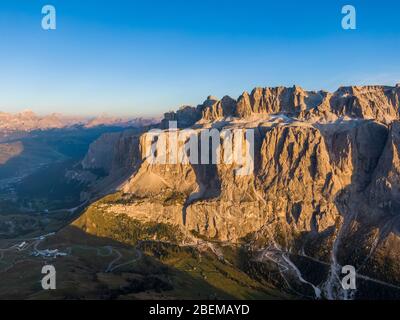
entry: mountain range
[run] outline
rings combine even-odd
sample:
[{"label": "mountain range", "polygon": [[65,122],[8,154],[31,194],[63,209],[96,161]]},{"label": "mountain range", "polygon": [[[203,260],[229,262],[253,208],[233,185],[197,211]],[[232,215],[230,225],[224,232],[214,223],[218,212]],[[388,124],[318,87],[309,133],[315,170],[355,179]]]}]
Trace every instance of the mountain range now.
[{"label": "mountain range", "polygon": [[[128,130],[103,134],[89,146],[85,156],[64,174],[66,179],[85,186],[80,196],[82,202],[88,203],[73,222],[59,229],[54,242],[48,241],[46,246],[67,246],[68,241],[94,243],[93,238],[117,242],[120,246],[129,245],[136,250],[135,264],[142,253],[156,260],[147,261],[150,270],[156,262],[179,271],[180,276],[158,275],[157,290],[151,286],[142,291],[129,285],[126,290],[112,292],[117,296],[151,297],[176,298],[193,298],[204,293],[218,297],[251,298],[264,297],[320,299],[359,299],[400,298],[400,87],[400,86],[343,86],[333,93],[322,91],[306,91],[299,87],[256,88],[249,93],[245,92],[237,99],[226,96],[221,99],[211,96],[197,107],[185,106],[174,112],[166,113],[160,125],[151,127],[162,130],[158,139],[168,133],[169,121],[177,121],[178,130],[191,129],[193,134],[200,136],[203,129],[254,129],[254,167],[250,174],[242,176],[235,174],[241,165],[237,162],[210,164],[178,163],[174,164],[149,163],[145,143],[150,132]],[[356,271],[356,288],[344,289],[342,285],[342,267],[351,265]],[[118,279],[132,283],[132,271],[123,268],[114,274]],[[98,271],[96,281],[111,290],[110,280]],[[88,290],[81,295],[93,297]]]},{"label": "mountain range", "polygon": [[105,115],[97,117],[91,117],[67,116],[55,113],[48,115],[39,116],[30,110],[25,110],[16,114],[0,112],[0,131],[7,132],[19,131],[26,132],[37,130],[59,129],[77,126],[82,126],[88,128],[99,126],[120,126],[124,127],[135,126],[142,126],[151,124],[158,121],[154,118],[130,118],[112,117]]}]

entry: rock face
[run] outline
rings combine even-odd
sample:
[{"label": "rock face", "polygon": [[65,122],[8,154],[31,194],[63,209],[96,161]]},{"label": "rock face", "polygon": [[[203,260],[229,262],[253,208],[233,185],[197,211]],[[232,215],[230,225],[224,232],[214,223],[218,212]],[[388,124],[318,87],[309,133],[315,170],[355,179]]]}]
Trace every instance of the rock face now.
[{"label": "rock face", "polygon": [[140,152],[140,137],[144,129],[130,129],[120,132],[106,133],[102,135],[90,145],[88,152],[81,162],[75,169],[67,172],[66,178],[70,180],[75,180],[89,184],[88,190],[83,193],[81,197],[86,200],[95,196],[104,195],[114,191],[131,175],[136,172],[141,163]]},{"label": "rock face", "polygon": [[292,88],[279,87],[275,88],[255,88],[250,95],[246,92],[239,98],[237,108],[237,114],[241,117],[245,117],[254,114],[263,114],[286,113],[298,114],[302,111],[315,107],[322,102],[326,94],[323,92],[308,92],[296,86]]},{"label": "rock face", "polygon": [[[150,199],[153,195],[176,193],[181,194],[184,200],[174,220],[189,230],[193,230],[208,237],[234,242],[260,229],[269,219],[276,220],[286,226],[293,226],[302,231],[323,231],[335,224],[338,214],[334,204],[334,198],[341,185],[341,181],[334,173],[335,168],[330,162],[329,153],[323,136],[317,128],[301,123],[283,123],[273,120],[260,123],[254,128],[245,128],[256,130],[255,138],[254,171],[242,176],[234,174],[238,168],[238,163],[228,164],[223,163],[213,164],[151,164],[146,161],[146,155],[142,154],[143,162],[139,170],[124,187],[124,192]],[[139,207],[148,206],[148,201],[132,205],[132,215]],[[231,122],[230,125],[235,128],[244,128],[242,123]],[[201,135],[202,129],[197,129],[196,134]],[[225,150],[221,148],[221,159]]]},{"label": "rock face", "polygon": [[[138,170],[120,187],[125,195],[135,199],[123,205],[111,205],[108,209],[110,214],[124,213],[136,219],[174,224],[185,232],[224,242],[248,245],[259,261],[272,260],[284,266],[296,276],[301,272],[290,259],[294,255],[320,263],[325,269],[319,282],[304,281],[305,275],[296,280],[311,289],[315,297],[337,298],[368,297],[364,290],[343,291],[337,279],[342,265],[353,264],[362,275],[361,279],[378,279],[383,291],[400,286],[399,257],[400,239],[398,235],[400,224],[400,156],[399,87],[369,86],[341,88],[334,93],[306,91],[298,87],[288,88],[256,88],[249,94],[245,93],[235,100],[227,96],[220,100],[210,96],[202,105],[168,114],[164,122],[164,128],[168,120],[178,120],[178,128],[191,128],[191,134],[199,138],[205,129],[218,129],[222,147],[208,151],[216,150],[222,159],[227,152],[223,142],[226,137],[221,133],[225,129],[254,131],[254,161],[252,169],[247,175],[237,175],[240,163],[234,162],[209,164],[195,163],[150,163],[145,143],[149,133],[142,134],[138,148],[141,153]],[[156,152],[161,152],[162,141],[167,141],[168,131],[163,131],[158,137]],[[112,137],[104,137],[106,144],[116,144]],[[99,164],[109,171],[112,162],[106,157],[108,165]],[[188,140],[184,139],[177,146],[187,145]],[[385,268],[382,261],[389,261],[390,267]],[[108,146],[102,151],[109,154]],[[97,163],[96,156],[91,156],[92,160]]]},{"label": "rock face", "polygon": [[203,105],[205,106],[203,111],[202,118],[206,120],[212,120],[221,118],[225,117],[234,116],[236,113],[236,101],[228,96],[224,96],[221,100],[216,101],[216,100],[211,99],[211,97],[208,98]]},{"label": "rock face", "polygon": [[389,123],[399,117],[399,106],[400,92],[399,87],[368,86],[364,87],[342,87],[331,97],[331,105],[334,112],[340,115],[345,115],[365,119],[374,119],[380,122]]},{"label": "rock face", "polygon": [[389,128],[388,136],[372,179],[367,191],[369,200],[371,206],[380,208],[382,210],[382,214],[389,214],[395,217],[400,213],[400,149],[400,122],[394,121]]}]

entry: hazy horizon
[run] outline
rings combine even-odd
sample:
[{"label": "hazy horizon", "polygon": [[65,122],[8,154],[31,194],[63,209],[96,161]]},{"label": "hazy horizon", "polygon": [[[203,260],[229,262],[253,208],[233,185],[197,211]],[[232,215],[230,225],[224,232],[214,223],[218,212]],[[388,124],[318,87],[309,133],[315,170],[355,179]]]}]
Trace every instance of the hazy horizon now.
[{"label": "hazy horizon", "polygon": [[323,3],[312,0],[304,2],[238,1],[235,6],[228,1],[192,3],[177,0],[168,2],[156,1],[149,3],[119,0],[111,2],[50,1],[57,11],[57,29],[44,31],[41,27],[43,1],[5,1],[0,14],[0,32],[5,50],[0,51],[0,111],[15,113],[29,108],[38,114],[62,113],[68,115],[94,116],[105,113],[114,116],[157,116],[185,105],[197,106],[209,95],[220,97],[227,95],[236,98],[245,90],[249,91],[255,87],[299,85],[305,89],[335,91],[340,85],[360,85],[371,84],[394,85],[400,81],[400,66],[392,63],[398,59],[400,30],[397,26],[400,3],[388,0],[372,6],[359,1],[351,1],[357,12],[357,30],[345,30],[341,29],[341,9],[345,2]]},{"label": "hazy horizon", "polygon": [[[111,109],[108,111],[102,111],[98,113],[84,113],[75,112],[75,113],[67,111],[63,112],[53,111],[55,112],[47,111],[38,112],[33,109],[29,108],[18,110],[7,111],[0,109],[0,113],[3,112],[13,114],[17,114],[25,112],[32,112],[39,116],[48,116],[53,114],[57,114],[62,116],[74,118],[74,117],[83,118],[110,117],[131,118],[139,117],[148,118],[153,118],[162,117],[164,113],[172,111],[176,111],[180,108],[186,106],[190,106],[195,107],[199,105],[205,101],[208,96],[216,96],[211,94],[206,94],[204,98],[197,103],[191,105],[185,104],[178,105],[174,108],[166,109],[158,114],[157,113],[151,114],[140,114],[118,113],[114,113]],[[359,84],[355,83],[350,86],[375,86],[391,86],[393,87],[400,84],[400,83],[377,83]],[[297,84],[292,85],[294,86],[286,86],[289,87],[297,86],[307,91],[316,91],[323,90],[325,89],[312,89],[305,88]],[[239,98],[241,94],[246,91],[246,92],[250,93],[255,87],[250,90],[244,90],[237,96],[231,96],[231,98],[235,99]],[[340,85],[334,90],[325,90],[332,93],[341,87],[346,85]],[[224,95],[222,96],[217,96],[216,98],[222,99]],[[271,87],[269,86],[257,86],[260,87]]]}]

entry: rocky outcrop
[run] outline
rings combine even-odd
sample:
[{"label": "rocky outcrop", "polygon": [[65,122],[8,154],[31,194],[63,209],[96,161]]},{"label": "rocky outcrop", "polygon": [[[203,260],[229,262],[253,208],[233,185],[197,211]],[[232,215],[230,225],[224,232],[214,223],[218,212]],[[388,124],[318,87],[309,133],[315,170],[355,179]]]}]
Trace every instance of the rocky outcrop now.
[{"label": "rocky outcrop", "polygon": [[246,92],[245,92],[239,97],[237,107],[237,113],[239,117],[246,117],[255,114],[266,114],[287,113],[296,115],[303,111],[314,108],[322,102],[325,94],[324,92],[308,92],[299,87],[295,86],[291,88],[282,87],[270,88],[255,88],[250,95]]},{"label": "rocky outcrop", "polygon": [[330,104],[333,112],[341,116],[345,115],[353,118],[372,119],[387,124],[399,117],[399,111],[400,87],[373,86],[364,86],[362,87],[355,86],[351,87],[343,87],[338,89],[330,99]]},{"label": "rocky outcrop", "polygon": [[[214,101],[210,97],[206,100],[204,104],[205,108],[203,109],[202,118],[206,120],[215,120],[228,117],[235,116],[236,114],[236,100],[235,100],[228,96],[224,96],[221,100]],[[209,105],[209,100],[214,102]]]},{"label": "rocky outcrop", "polygon": [[89,184],[88,190],[86,190],[84,198],[89,198],[101,194],[106,194],[114,191],[131,175],[137,170],[141,163],[140,152],[140,137],[143,132],[139,129],[132,129],[121,132],[107,133],[102,135],[90,145],[88,152],[80,164],[81,165],[74,170],[67,171],[67,179],[77,180],[84,183]]}]

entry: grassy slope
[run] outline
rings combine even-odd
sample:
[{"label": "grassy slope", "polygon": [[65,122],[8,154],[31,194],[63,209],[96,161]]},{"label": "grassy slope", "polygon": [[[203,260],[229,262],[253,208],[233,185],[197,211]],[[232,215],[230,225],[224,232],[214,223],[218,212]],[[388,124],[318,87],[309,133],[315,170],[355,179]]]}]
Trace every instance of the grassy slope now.
[{"label": "grassy slope", "polygon": [[[233,254],[227,255],[227,260],[223,261],[209,250],[199,250],[191,246],[178,246],[184,236],[178,227],[169,225],[152,223],[141,223],[124,215],[114,215],[105,212],[103,206],[116,200],[120,195],[116,194],[107,197],[92,205],[73,225],[95,237],[110,238],[121,243],[139,247],[151,260],[168,267],[179,275],[172,280],[173,290],[168,293],[181,298],[208,298],[217,297],[222,298],[255,299],[283,298],[281,294],[274,288],[263,285],[251,278],[238,267],[240,263],[237,259],[238,255]],[[234,251],[233,247],[225,250]]]}]

